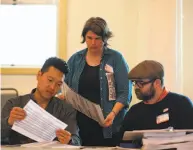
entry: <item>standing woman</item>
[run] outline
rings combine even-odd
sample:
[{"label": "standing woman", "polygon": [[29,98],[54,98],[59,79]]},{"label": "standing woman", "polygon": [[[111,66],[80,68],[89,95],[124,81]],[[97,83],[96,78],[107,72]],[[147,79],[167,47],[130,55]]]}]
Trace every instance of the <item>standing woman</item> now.
[{"label": "standing woman", "polygon": [[131,100],[131,84],[128,80],[128,74],[129,70],[128,66],[123,57],[119,52],[114,50],[107,47],[108,43],[107,44],[108,39],[112,37],[112,32],[110,32],[105,20],[99,17],[92,17],[86,22],[82,31],[82,43],[86,42],[87,48],[83,49],[76,53],[69,59],[68,64],[69,68],[69,72],[66,78],[66,83],[73,89],[82,96],[93,102],[98,104],[101,106],[105,120],[104,124],[100,125],[95,121],[80,112],[77,113],[77,120],[80,131],[79,132],[82,142],[82,146],[115,146],[117,143],[117,133],[118,133],[125,114],[129,104]]}]

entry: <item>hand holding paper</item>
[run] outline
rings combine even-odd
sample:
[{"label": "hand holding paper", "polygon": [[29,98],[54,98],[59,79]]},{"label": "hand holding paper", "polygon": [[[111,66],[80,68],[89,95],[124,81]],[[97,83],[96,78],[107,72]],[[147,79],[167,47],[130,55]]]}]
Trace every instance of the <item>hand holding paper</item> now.
[{"label": "hand holding paper", "polygon": [[112,125],[113,123],[114,117],[115,119],[115,114],[112,112],[110,112],[107,116],[105,120],[104,121],[103,127],[108,127]]},{"label": "hand holding paper", "polygon": [[19,121],[24,119],[26,115],[25,111],[21,108],[19,107],[13,107],[13,108],[10,113],[10,115],[8,121],[9,125],[13,125],[15,121]]},{"label": "hand holding paper", "polygon": [[60,129],[64,129],[68,126],[67,125],[53,116],[31,100],[25,105],[24,109],[26,112],[26,116],[24,120],[14,122],[12,129],[34,140],[40,142],[48,141],[52,141],[56,136],[56,130]]},{"label": "hand holding paper", "polygon": [[55,96],[61,100],[65,100],[65,98],[64,94],[60,93]]},{"label": "hand holding paper", "polygon": [[68,144],[71,139],[71,133],[69,133],[69,132],[65,130],[60,129],[56,131],[56,135],[59,141],[63,144]]}]

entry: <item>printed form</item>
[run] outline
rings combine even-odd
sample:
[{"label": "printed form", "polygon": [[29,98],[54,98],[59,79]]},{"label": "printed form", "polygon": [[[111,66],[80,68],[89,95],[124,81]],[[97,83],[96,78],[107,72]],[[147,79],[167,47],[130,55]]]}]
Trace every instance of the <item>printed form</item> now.
[{"label": "printed form", "polygon": [[64,123],[53,116],[38,105],[33,101],[31,99],[25,106],[23,109],[26,111],[26,115],[25,119],[21,121],[17,121],[13,124],[12,129],[38,142],[52,141],[56,136],[55,132],[56,132],[57,129],[65,129],[67,126],[68,125]]},{"label": "printed form", "polygon": [[65,82],[63,85],[63,87],[62,91],[66,99],[66,101],[72,105],[74,109],[75,109],[81,112],[87,116],[101,124],[105,123],[104,122],[104,118],[100,105],[97,104],[92,102],[78,94],[70,88],[68,86]]}]

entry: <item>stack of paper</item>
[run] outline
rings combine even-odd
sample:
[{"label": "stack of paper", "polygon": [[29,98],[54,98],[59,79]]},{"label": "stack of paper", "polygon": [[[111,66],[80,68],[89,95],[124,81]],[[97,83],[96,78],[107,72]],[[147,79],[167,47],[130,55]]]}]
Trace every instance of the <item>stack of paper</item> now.
[{"label": "stack of paper", "polygon": [[153,144],[145,145],[142,147],[142,150],[161,150],[168,149],[166,150],[170,149],[185,150],[192,150],[193,148],[193,142],[187,142],[183,143],[172,144],[166,145],[157,145]]},{"label": "stack of paper", "polygon": [[163,132],[144,132],[143,137],[143,138],[154,137],[177,137],[186,135],[186,132],[184,131],[174,131],[170,132],[166,131],[161,131]]},{"label": "stack of paper", "polygon": [[188,142],[193,142],[193,132],[192,134],[182,135],[183,136],[168,137],[166,136],[165,138],[164,136],[160,137],[150,137],[144,138],[142,139],[143,145],[154,144],[154,145],[167,144],[181,143]]},{"label": "stack of paper", "polygon": [[141,139],[145,137],[171,137],[184,135],[186,134],[186,130],[178,130],[170,132],[169,133],[168,129],[164,129],[160,130],[139,130],[127,131],[124,133],[123,140],[127,141],[130,140],[136,140]]},{"label": "stack of paper", "polygon": [[130,131],[126,131],[124,134],[123,140],[129,141],[130,140],[140,140],[141,138],[143,145],[142,150],[156,150],[174,148],[183,149],[193,149],[193,130],[177,130],[169,131],[166,129],[162,130],[146,130]]}]

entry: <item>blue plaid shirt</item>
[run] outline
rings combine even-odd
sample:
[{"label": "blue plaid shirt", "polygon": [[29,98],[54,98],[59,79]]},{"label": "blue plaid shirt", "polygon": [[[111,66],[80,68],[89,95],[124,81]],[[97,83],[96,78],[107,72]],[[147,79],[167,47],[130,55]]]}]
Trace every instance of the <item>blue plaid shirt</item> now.
[{"label": "blue plaid shirt", "polygon": [[[100,79],[100,92],[101,108],[103,112],[104,117],[106,117],[112,110],[116,102],[119,102],[126,106],[118,113],[113,122],[113,125],[107,128],[103,128],[103,134],[105,138],[110,138],[112,137],[112,133],[116,133],[119,132],[120,127],[123,120],[129,104],[131,101],[132,85],[128,78],[129,67],[128,66],[122,55],[118,52],[114,50],[107,48],[103,51],[103,55],[101,60],[99,73]],[[88,49],[84,49],[76,53],[68,60],[69,72],[65,78],[65,82],[73,89],[78,93],[78,89],[79,79],[82,72],[84,68],[86,62],[85,57],[87,50]],[[104,68],[106,64],[107,64],[113,67],[115,83],[116,100],[110,101],[109,102],[109,98],[108,93],[109,93],[107,77],[106,76],[106,72]]]}]

